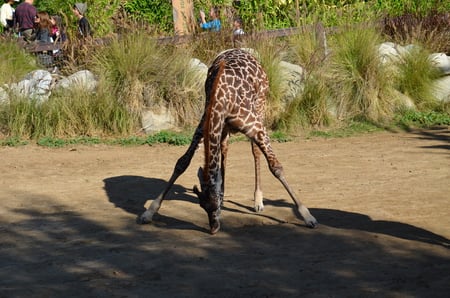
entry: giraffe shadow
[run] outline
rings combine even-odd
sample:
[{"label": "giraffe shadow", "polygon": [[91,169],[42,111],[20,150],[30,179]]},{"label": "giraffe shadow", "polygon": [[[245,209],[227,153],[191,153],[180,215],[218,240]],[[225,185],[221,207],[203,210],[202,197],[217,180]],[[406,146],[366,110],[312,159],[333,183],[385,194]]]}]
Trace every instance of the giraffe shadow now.
[{"label": "giraffe shadow", "polygon": [[[398,238],[432,244],[439,245],[450,249],[450,240],[442,236],[421,228],[405,223],[383,220],[373,220],[368,215],[340,210],[333,209],[313,208],[309,208],[312,215],[315,216],[319,223],[319,227],[323,225],[339,229],[356,230],[378,234],[382,234]],[[264,197],[264,203],[266,207],[270,206],[277,207],[291,207],[294,214],[299,218],[302,218],[297,209],[294,205],[284,200],[271,200]],[[253,212],[252,208],[233,201],[227,201],[247,210]],[[263,216],[270,219],[281,222],[280,220],[260,213],[255,213],[259,216]]]},{"label": "giraffe shadow", "polygon": [[[103,180],[104,184],[104,189],[110,202],[116,207],[136,216],[137,223],[140,215],[146,210],[145,205],[147,201],[156,198],[167,185],[167,181],[160,179],[129,175],[110,177]],[[191,223],[157,213],[154,216],[153,224],[156,226],[177,229],[182,229],[205,230]],[[196,197],[188,193],[188,189],[177,184],[174,184],[169,191],[166,200],[173,198],[177,200],[189,202],[198,205]]]}]

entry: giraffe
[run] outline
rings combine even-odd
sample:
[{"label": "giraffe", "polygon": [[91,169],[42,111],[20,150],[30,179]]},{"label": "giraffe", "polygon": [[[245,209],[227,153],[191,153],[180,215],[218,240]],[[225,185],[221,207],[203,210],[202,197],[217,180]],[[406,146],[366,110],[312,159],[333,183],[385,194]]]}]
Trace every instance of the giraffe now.
[{"label": "giraffe", "polygon": [[220,228],[220,211],[224,195],[225,173],[228,145],[228,140],[230,133],[242,132],[250,139],[254,160],[255,174],[254,207],[256,212],[264,211],[263,194],[260,185],[260,162],[261,152],[265,156],[271,173],[280,181],[294,202],[307,227],[315,228],[318,224],[316,220],[310,213],[307,207],[300,202],[286,180],[282,165],[278,160],[271,146],[269,137],[264,126],[264,112],[266,96],[269,86],[266,73],[256,59],[247,51],[240,49],[232,49],[223,52],[216,57],[209,69],[205,85],[206,100],[204,113],[194,133],[192,142],[185,153],[178,160],[166,187],[145,212],[140,216],[140,223],[146,223],[151,222],[153,216],[159,209],[168,192],[179,176],[187,169],[198,146],[203,139],[204,147],[204,167],[199,169],[198,173],[201,189],[194,185],[193,190],[199,198],[200,206],[207,212],[211,234],[217,233]]}]

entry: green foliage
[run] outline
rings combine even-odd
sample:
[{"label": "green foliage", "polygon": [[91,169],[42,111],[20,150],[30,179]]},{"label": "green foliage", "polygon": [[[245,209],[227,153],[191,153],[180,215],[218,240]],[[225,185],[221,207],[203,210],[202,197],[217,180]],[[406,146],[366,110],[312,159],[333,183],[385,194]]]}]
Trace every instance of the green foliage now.
[{"label": "green foliage", "polygon": [[[79,1],[86,3],[88,7],[85,17],[89,20],[94,36],[98,37],[102,37],[111,33],[114,31],[113,16],[119,11],[121,0],[90,0],[88,1]],[[72,11],[72,8],[76,1],[69,2],[62,0],[37,0],[34,4],[39,11],[46,11],[51,15],[61,15],[65,21],[65,25],[69,34],[74,35],[73,33],[77,30],[77,20]]]},{"label": "green foliage", "polygon": [[165,143],[173,145],[185,145],[190,144],[191,140],[192,142],[192,137],[184,134],[177,134],[173,132],[165,131],[161,131],[153,135],[148,136],[146,140],[146,143],[150,145],[160,143]]},{"label": "green foliage", "polygon": [[405,110],[400,114],[396,117],[396,121],[397,125],[407,128],[412,127],[416,127],[427,128],[435,126],[450,126],[450,113],[446,112],[428,111],[424,112],[411,110]]},{"label": "green foliage", "polygon": [[407,13],[413,13],[424,14],[432,10],[443,12],[448,12],[450,9],[450,2],[446,1],[436,0],[391,0],[387,1],[383,0],[373,1],[373,8],[375,11],[382,12],[385,14],[398,16],[399,15]]},{"label": "green foliage", "polygon": [[44,147],[58,148],[67,146],[72,145],[95,145],[100,144],[103,142],[100,138],[96,137],[80,136],[81,137],[71,138],[56,138],[50,137],[46,136],[48,137],[44,137],[37,139],[37,144]]},{"label": "green foliage", "polygon": [[341,127],[325,130],[314,130],[310,131],[309,136],[312,137],[335,138],[339,138],[346,137],[379,131],[381,131],[384,129],[370,122],[362,121],[351,121],[347,123],[343,123]]},{"label": "green foliage", "polygon": [[270,136],[271,140],[279,143],[283,143],[292,141],[292,138],[283,131],[279,131],[279,130],[271,133]]},{"label": "green foliage", "polygon": [[26,145],[28,144],[28,142],[20,139],[21,138],[15,137],[9,137],[2,140],[0,140],[0,146],[5,146],[14,147]]},{"label": "green foliage", "polygon": [[174,28],[173,23],[172,6],[171,1],[163,0],[132,0],[123,2],[123,7],[126,12],[128,17],[133,20],[140,21],[144,21],[150,24],[158,25],[159,31],[165,32],[167,33],[172,32]]}]

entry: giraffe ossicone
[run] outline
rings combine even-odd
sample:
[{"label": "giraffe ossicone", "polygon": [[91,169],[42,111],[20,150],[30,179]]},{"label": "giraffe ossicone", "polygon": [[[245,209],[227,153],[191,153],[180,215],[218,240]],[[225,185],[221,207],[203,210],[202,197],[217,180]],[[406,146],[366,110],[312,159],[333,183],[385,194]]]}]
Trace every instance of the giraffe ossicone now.
[{"label": "giraffe ossicone", "polygon": [[288,184],[281,164],[273,151],[264,123],[264,113],[266,97],[269,87],[267,75],[258,61],[247,51],[240,49],[232,49],[220,53],[213,62],[209,69],[205,85],[206,100],[204,113],[196,129],[191,143],[184,155],[178,159],[171,177],[165,189],[152,203],[148,209],[140,216],[140,223],[150,222],[153,216],[159,209],[169,190],[181,174],[187,169],[198,146],[203,139],[204,147],[204,164],[203,169],[199,171],[200,189],[195,185],[193,189],[199,199],[200,206],[205,210],[208,215],[211,235],[220,230],[220,209],[223,201],[225,180],[225,173],[228,145],[228,140],[230,133],[240,132],[246,135],[251,141],[251,145],[255,167],[255,182],[254,203],[255,211],[259,212],[264,209],[263,200],[263,195],[260,185],[260,160],[262,152],[267,161],[270,171],[282,184],[295,204],[306,225],[312,228],[317,226],[317,221],[310,213],[307,207],[302,204]]}]

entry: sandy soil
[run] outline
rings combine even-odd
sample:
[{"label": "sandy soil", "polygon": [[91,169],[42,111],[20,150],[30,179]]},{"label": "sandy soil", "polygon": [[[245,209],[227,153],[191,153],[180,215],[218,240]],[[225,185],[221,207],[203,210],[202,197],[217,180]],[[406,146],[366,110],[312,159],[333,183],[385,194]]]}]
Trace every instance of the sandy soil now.
[{"label": "sandy soil", "polygon": [[0,297],[448,297],[450,290],[450,132],[447,127],[428,131],[417,130],[406,133],[379,133],[340,139],[305,139],[273,146],[283,166],[290,184],[320,223],[317,229],[306,228],[302,220],[296,217],[288,195],[264,164],[262,181],[266,207],[263,213],[253,213],[253,169],[250,145],[246,142],[233,143],[230,148],[221,232],[213,236],[209,234],[206,214],[198,205],[191,187],[197,183],[196,172],[202,161],[202,152],[198,152],[186,173],[180,177],[151,225],[137,225],[136,219],[164,187],[176,161],[186,148],[162,145],[149,147],[79,146],[51,149],[31,145],[17,148],[0,147]]}]

